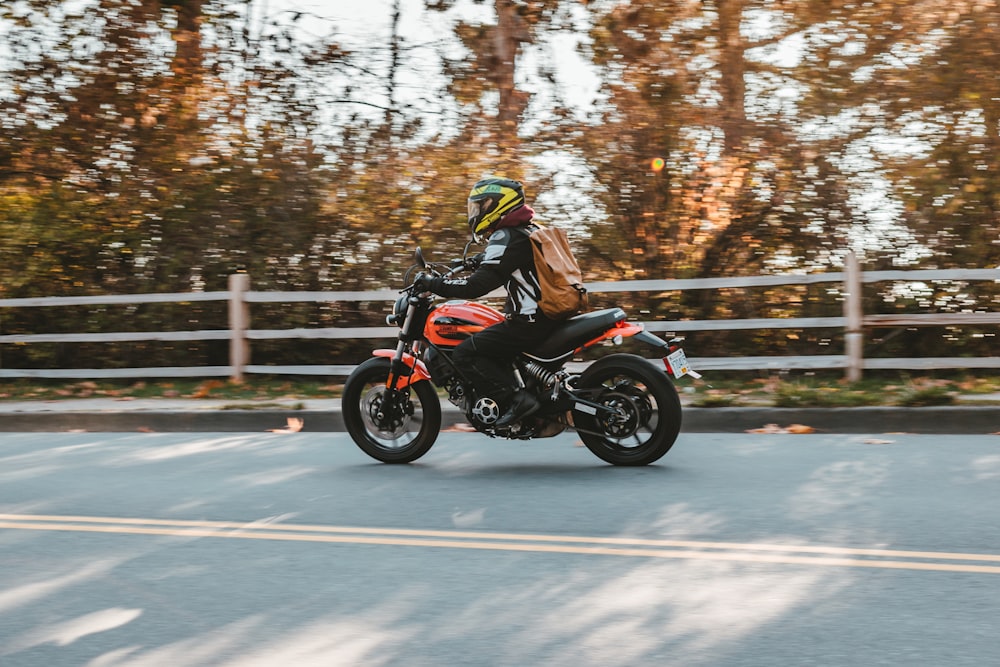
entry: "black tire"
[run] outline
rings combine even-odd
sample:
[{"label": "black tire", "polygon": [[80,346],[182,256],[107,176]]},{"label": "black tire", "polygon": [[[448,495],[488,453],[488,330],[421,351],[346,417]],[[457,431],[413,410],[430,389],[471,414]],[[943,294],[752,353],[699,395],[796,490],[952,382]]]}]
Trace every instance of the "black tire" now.
[{"label": "black tire", "polygon": [[342,399],[343,418],[348,432],[359,448],[372,457],[385,463],[409,463],[423,456],[432,447],[439,433],[441,424],[441,408],[439,399],[430,381],[419,381],[409,386],[402,414],[389,425],[379,428],[377,414],[385,396],[385,383],[389,373],[391,360],[379,357],[370,359],[358,366],[348,378],[345,384]]},{"label": "black tire", "polygon": [[676,389],[665,373],[643,358],[630,354],[614,354],[596,361],[581,374],[577,389],[601,390],[587,393],[588,399],[616,409],[615,419],[605,420],[577,411],[573,413],[582,441],[589,450],[604,461],[618,466],[641,466],[655,462],[668,452],[673,445],[681,428],[681,405]]}]

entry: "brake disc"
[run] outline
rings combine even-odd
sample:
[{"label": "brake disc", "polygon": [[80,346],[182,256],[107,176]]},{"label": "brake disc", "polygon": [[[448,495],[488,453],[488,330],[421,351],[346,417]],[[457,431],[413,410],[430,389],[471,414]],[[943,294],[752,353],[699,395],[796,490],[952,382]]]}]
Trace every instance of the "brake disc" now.
[{"label": "brake disc", "polygon": [[400,396],[393,400],[387,400],[386,387],[376,386],[368,390],[361,399],[362,407],[361,414],[367,430],[387,439],[395,439],[406,433],[413,410],[412,404],[406,396]]}]

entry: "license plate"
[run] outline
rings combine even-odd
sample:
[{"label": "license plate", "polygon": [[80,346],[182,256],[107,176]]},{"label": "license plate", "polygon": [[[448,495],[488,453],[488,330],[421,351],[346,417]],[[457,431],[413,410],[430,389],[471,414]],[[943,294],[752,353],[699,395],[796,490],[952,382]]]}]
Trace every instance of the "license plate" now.
[{"label": "license plate", "polygon": [[668,368],[675,378],[681,377],[691,372],[685,353],[682,348],[677,350],[668,355],[665,359]]}]

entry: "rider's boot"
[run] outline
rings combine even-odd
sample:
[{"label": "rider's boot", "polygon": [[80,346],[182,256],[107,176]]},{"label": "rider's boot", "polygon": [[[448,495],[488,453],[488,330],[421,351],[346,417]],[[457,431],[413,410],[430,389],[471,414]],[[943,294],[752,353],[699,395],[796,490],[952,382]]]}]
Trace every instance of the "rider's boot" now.
[{"label": "rider's boot", "polygon": [[520,388],[513,396],[510,405],[505,413],[496,422],[496,427],[506,427],[536,412],[541,407],[539,401],[530,393]]}]

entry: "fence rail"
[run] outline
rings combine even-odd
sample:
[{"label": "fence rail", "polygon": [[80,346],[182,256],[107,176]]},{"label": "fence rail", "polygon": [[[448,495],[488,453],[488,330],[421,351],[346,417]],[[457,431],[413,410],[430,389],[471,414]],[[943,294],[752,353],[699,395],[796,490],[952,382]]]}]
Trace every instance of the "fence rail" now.
[{"label": "fence rail", "polygon": [[[1000,356],[869,359],[863,358],[863,330],[875,327],[911,327],[1000,324],[1000,311],[904,314],[863,314],[862,309],[862,285],[880,282],[943,282],[989,280],[1000,282],[1000,269],[972,269],[861,271],[855,258],[849,254],[843,272],[714,278],[597,282],[586,285],[591,293],[664,292],[840,283],[844,315],[835,317],[657,321],[642,322],[651,332],[677,332],[722,330],[835,328],[845,330],[844,353],[806,356],[691,358],[692,365],[700,370],[843,369],[849,380],[859,380],[865,369],[971,369],[1000,368]],[[230,340],[230,364],[225,366],[58,369],[0,368],[0,378],[95,379],[169,377],[223,377],[242,378],[244,374],[262,374],[348,376],[354,365],[263,365],[250,363],[250,341],[289,339],[394,339],[398,331],[395,327],[342,327],[273,329],[250,329],[250,304],[258,303],[362,301],[393,301],[399,296],[396,290],[299,292],[251,291],[247,274],[230,275],[228,290],[208,292],[0,299],[0,308],[51,307],[153,303],[228,302],[229,326],[225,329],[154,332],[119,332],[52,334],[0,334],[0,344]]]}]

